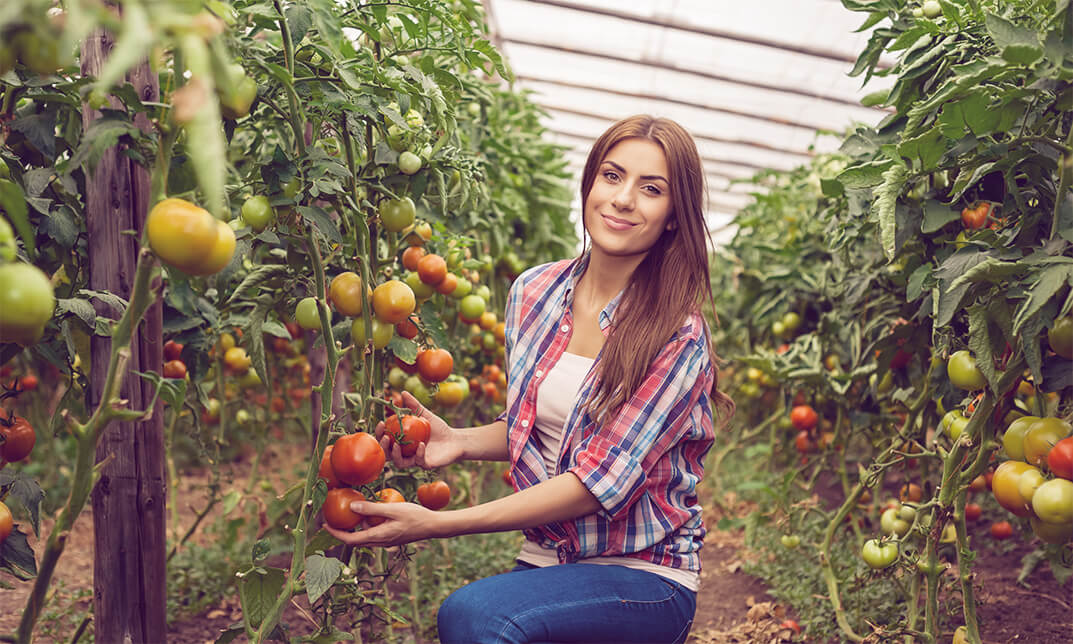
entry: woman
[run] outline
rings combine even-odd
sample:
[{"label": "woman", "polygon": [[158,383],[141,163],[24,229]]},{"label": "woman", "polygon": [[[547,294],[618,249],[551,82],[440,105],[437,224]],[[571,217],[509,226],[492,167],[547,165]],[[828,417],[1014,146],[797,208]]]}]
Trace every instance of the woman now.
[{"label": "woman", "polygon": [[711,301],[703,207],[703,173],[693,139],[673,121],[638,115],[616,123],[595,142],[584,169],[581,188],[586,249],[582,256],[533,268],[520,275],[511,288],[506,314],[508,393],[505,413],[490,425],[455,430],[404,393],[405,404],[432,423],[431,439],[407,460],[394,445],[392,456],[397,465],[433,468],[468,459],[510,460],[515,494],[473,507],[437,513],[413,504],[354,503],[354,512],[390,519],[376,527],[356,532],[330,531],[345,543],[366,546],[395,545],[433,537],[522,529],[527,539],[513,571],[469,584],[448,597],[438,613],[439,634],[442,642],[683,642],[694,616],[704,530],[696,489],[713,436],[713,405],[724,419],[734,406],[717,388],[715,357],[700,309],[702,297]]}]

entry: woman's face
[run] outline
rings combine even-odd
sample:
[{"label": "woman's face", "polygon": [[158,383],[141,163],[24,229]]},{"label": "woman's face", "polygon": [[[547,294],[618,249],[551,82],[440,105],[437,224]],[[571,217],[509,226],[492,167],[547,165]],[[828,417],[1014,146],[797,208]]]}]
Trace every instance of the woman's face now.
[{"label": "woman's face", "polygon": [[619,142],[609,150],[598,169],[583,209],[584,226],[592,240],[593,251],[623,259],[641,259],[663,232],[671,227],[672,204],[667,163],[662,148],[650,139],[630,138]]}]

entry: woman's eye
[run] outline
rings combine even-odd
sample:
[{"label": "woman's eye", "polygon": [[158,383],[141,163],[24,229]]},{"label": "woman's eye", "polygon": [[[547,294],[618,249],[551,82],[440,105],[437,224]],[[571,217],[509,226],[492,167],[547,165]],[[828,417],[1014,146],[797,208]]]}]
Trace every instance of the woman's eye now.
[{"label": "woman's eye", "polygon": [[651,185],[647,185],[649,186],[645,186],[645,189],[654,195],[659,195],[663,193],[658,187]]},{"label": "woman's eye", "polygon": [[618,174],[613,171],[604,171],[604,177],[609,180],[614,181],[619,179]]}]

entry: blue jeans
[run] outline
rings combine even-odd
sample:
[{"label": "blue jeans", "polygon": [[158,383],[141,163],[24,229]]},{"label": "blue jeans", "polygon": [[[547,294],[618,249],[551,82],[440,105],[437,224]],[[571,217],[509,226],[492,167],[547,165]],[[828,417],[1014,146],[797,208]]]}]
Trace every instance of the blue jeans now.
[{"label": "blue jeans", "polygon": [[439,639],[444,644],[535,644],[567,642],[668,644],[684,642],[691,627],[696,607],[696,594],[678,583],[653,573],[621,566],[575,563],[539,568],[520,563],[513,571],[476,581],[457,590],[444,601],[438,612]]}]

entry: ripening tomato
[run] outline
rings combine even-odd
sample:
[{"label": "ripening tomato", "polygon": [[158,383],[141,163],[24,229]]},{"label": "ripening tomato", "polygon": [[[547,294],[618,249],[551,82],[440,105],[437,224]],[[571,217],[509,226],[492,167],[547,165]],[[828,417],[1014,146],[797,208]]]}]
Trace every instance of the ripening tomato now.
[{"label": "ripening tomato", "polygon": [[416,272],[418,269],[418,263],[426,254],[426,250],[421,246],[409,246],[402,252],[401,259],[402,264],[406,270]]},{"label": "ripening tomato", "polygon": [[1008,425],[1002,438],[1003,446],[1004,451],[1009,458],[1015,460],[1024,460],[1024,437],[1027,432],[1040,418],[1035,416],[1023,416],[1014,420]]},{"label": "ripening tomato", "polygon": [[250,368],[252,361],[244,348],[236,346],[226,350],[224,357],[224,361],[227,367],[233,371],[238,372],[245,372]]},{"label": "ripening tomato", "polygon": [[808,430],[801,430],[795,438],[795,447],[799,453],[804,454],[816,450],[816,445],[810,436]]},{"label": "ripening tomato", "polygon": [[977,365],[975,357],[968,350],[960,350],[951,355],[947,364],[947,372],[949,380],[953,385],[963,390],[972,391],[983,389],[987,384],[986,379]]},{"label": "ripening tomato", "polygon": [[393,442],[398,441],[400,445],[400,450],[404,456],[412,456],[417,453],[418,443],[427,443],[430,437],[431,429],[429,421],[421,417],[412,415],[404,415],[400,421],[397,415],[393,415],[385,419],[385,434],[390,437]]},{"label": "ripening tomato", "polygon": [[[373,348],[378,350],[384,348],[389,344],[395,333],[395,327],[373,316],[371,320],[372,331],[371,336]],[[369,336],[366,332],[366,328],[362,317],[356,317],[351,326],[351,340],[357,346],[364,347],[368,341]]]},{"label": "ripening tomato", "polygon": [[412,339],[418,335],[419,330],[414,320],[413,315],[395,325],[395,332],[402,337],[408,339]]},{"label": "ripening tomato", "polygon": [[322,457],[317,476],[325,481],[329,490],[340,487],[340,483],[331,465],[331,455],[334,445],[328,445]]},{"label": "ripening tomato", "polygon": [[366,500],[363,494],[351,488],[335,488],[328,491],[322,508],[322,512],[326,523],[333,528],[340,530],[350,530],[357,526],[362,520],[363,516],[354,512],[350,508],[351,502],[360,502]]},{"label": "ripening tomato", "polygon": [[417,366],[419,375],[425,380],[432,383],[445,381],[450,374],[453,368],[453,358],[450,352],[445,349],[429,349],[418,353],[417,360]]},{"label": "ripening tomato", "polygon": [[0,543],[1,545],[12,532],[14,527],[13,516],[10,510],[6,504],[0,501]]},{"label": "ripening tomato", "polygon": [[[404,503],[406,501],[402,494],[396,489],[388,487],[380,490],[376,493],[377,502],[384,503]],[[369,516],[365,518],[369,526],[375,526],[384,522],[387,518],[380,516]]]},{"label": "ripening tomato", "polygon": [[398,280],[389,280],[377,286],[372,295],[372,303],[375,314],[383,321],[392,324],[396,324],[404,320],[413,313],[416,306],[416,298],[412,289],[404,283]]},{"label": "ripening tomato", "polygon": [[6,419],[0,419],[0,437],[4,438],[0,445],[0,461],[7,462],[17,462],[23,460],[31,453],[36,441],[36,434],[34,428],[26,419],[15,415],[10,422]]},{"label": "ripening tomato", "polygon": [[418,502],[425,507],[432,510],[439,510],[448,505],[450,501],[450,489],[447,483],[441,479],[433,482],[424,483],[418,486],[417,491]]},{"label": "ripening tomato", "polygon": [[349,485],[364,485],[374,480],[380,475],[386,460],[384,451],[377,440],[370,434],[360,431],[353,434],[348,434],[337,439],[334,445],[330,460],[333,470],[340,481]]},{"label": "ripening tomato", "polygon": [[165,262],[187,272],[199,266],[209,255],[216,243],[219,233],[216,220],[208,211],[182,199],[176,198],[167,198],[156,204],[151,210],[146,221],[147,235],[151,249]]},{"label": "ripening tomato", "polygon": [[436,402],[446,407],[452,407],[458,405],[467,397],[469,392],[468,385],[463,381],[449,379],[440,384],[434,396]]},{"label": "ripening tomato", "polygon": [[340,314],[349,317],[356,317],[362,313],[368,295],[368,290],[363,284],[361,277],[351,271],[346,271],[335,276],[330,283],[328,298],[331,303]]},{"label": "ripening tomato", "polygon": [[1019,483],[1021,475],[1034,467],[1021,461],[1009,460],[1000,464],[995,471],[991,486],[993,495],[1000,505],[1017,516],[1026,517],[1030,515],[1031,511],[1027,502],[1021,495]]},{"label": "ripening tomato", "polygon": [[987,203],[981,203],[976,206],[964,208],[961,213],[961,218],[966,229],[976,230],[984,227],[986,223],[990,208]]},{"label": "ripening tomato", "polygon": [[459,313],[461,318],[467,322],[478,322],[481,316],[485,311],[487,306],[485,300],[476,294],[470,294],[461,299],[459,303]]},{"label": "ripening tomato", "polygon": [[165,362],[163,367],[162,374],[164,378],[179,379],[183,379],[187,374],[187,368],[185,364],[182,360],[175,359]]},{"label": "ripening tomato", "polygon": [[922,488],[917,483],[905,483],[899,491],[899,497],[902,502],[918,503],[922,500],[923,494]]},{"label": "ripening tomato", "polygon": [[1024,434],[1023,442],[1024,460],[1032,465],[1041,465],[1045,460],[1050,450],[1061,440],[1069,435],[1071,430],[1070,424],[1052,416],[1039,419],[1032,424]]},{"label": "ripening tomato", "polygon": [[1073,437],[1066,437],[1056,443],[1048,453],[1046,461],[1049,470],[1056,476],[1064,479],[1073,480]]},{"label": "ripening tomato", "polygon": [[1044,522],[1035,516],[1030,516],[1029,520],[1031,528],[1034,534],[1046,543],[1059,544],[1063,544],[1073,539],[1073,522],[1055,523]]},{"label": "ripening tomato", "polygon": [[236,240],[233,229],[223,221],[214,219],[217,231],[217,236],[207,256],[195,265],[185,267],[181,266],[177,267],[193,275],[204,276],[216,274],[225,268],[231,261],[236,245]]},{"label": "ripening tomato", "polygon": [[418,267],[417,271],[420,279],[423,283],[433,286],[438,285],[446,277],[447,271],[447,267],[446,262],[442,256],[434,253],[430,253],[421,258],[418,263]]},{"label": "ripening tomato", "polygon": [[814,409],[808,405],[797,405],[791,411],[790,418],[794,427],[799,430],[809,430],[816,426],[818,420],[818,416]]},{"label": "ripening tomato", "polygon": [[404,238],[405,242],[411,245],[423,245],[431,239],[432,233],[431,225],[425,221],[419,221],[408,227],[403,231],[405,234]]},{"label": "ripening tomato", "polygon": [[23,262],[0,264],[0,342],[13,342],[26,346],[36,343],[40,338],[46,324],[52,316],[55,306],[53,287],[47,275],[37,267]]},{"label": "ripening tomato", "polygon": [[458,277],[453,273],[448,272],[445,276],[444,279],[435,286],[435,290],[442,295],[451,295],[458,285]]}]

